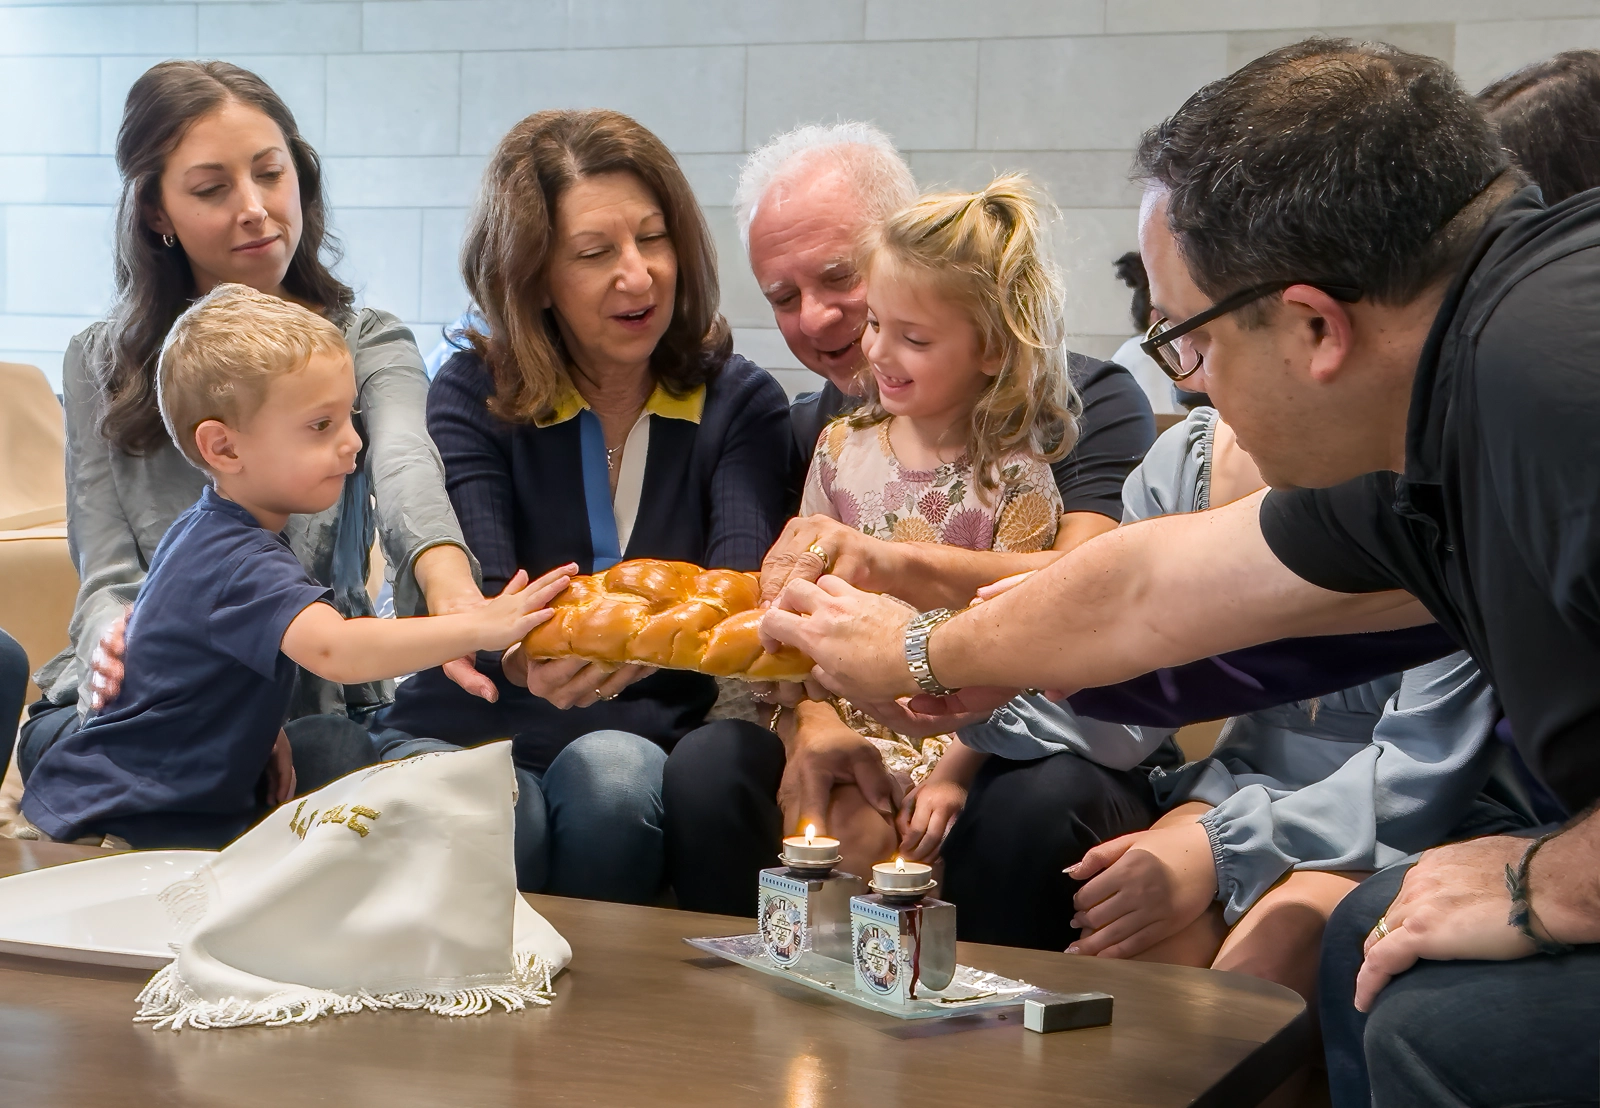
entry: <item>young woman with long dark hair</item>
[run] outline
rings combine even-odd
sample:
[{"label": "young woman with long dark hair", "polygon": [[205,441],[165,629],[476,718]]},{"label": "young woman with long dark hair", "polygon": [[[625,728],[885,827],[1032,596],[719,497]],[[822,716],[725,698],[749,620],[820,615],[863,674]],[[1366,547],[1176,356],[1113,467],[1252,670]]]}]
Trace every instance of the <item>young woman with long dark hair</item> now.
[{"label": "young woman with long dark hair", "polygon": [[[194,502],[207,482],[168,439],[157,407],[155,381],[159,350],[172,323],[191,302],[221,282],[237,282],[300,303],[326,316],[344,331],[355,364],[363,448],[359,466],[336,507],[313,517],[292,516],[285,533],[296,554],[318,580],[332,588],[345,615],[371,614],[364,584],[374,533],[380,534],[401,613],[450,610],[482,602],[456,518],[444,490],[443,466],[425,428],[426,381],[413,337],[392,314],[353,307],[353,292],[332,274],[320,164],[285,104],[259,77],[227,62],[170,61],[149,69],[129,91],[115,154],[123,184],[115,231],[115,303],[109,317],[74,337],[64,358],[69,534],[81,584],[70,628],[71,646],[38,674],[44,697],[31,708],[19,751],[24,776],[46,748],[120,691],[123,622],[157,545],[174,519]],[[313,787],[371,759],[365,732],[351,721],[390,698],[383,686],[336,687],[302,672],[290,723],[273,763],[286,774],[293,749],[301,787]],[[468,671],[468,686],[487,689],[487,681]]]}]

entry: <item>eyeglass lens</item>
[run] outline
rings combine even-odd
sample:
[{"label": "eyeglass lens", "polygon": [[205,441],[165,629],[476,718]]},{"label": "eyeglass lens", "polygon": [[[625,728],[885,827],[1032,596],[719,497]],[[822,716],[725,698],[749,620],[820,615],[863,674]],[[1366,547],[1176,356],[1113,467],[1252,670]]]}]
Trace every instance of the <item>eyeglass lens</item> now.
[{"label": "eyeglass lens", "polygon": [[[1187,376],[1197,371],[1200,359],[1189,336],[1185,335],[1177,339],[1158,346],[1155,352],[1163,367],[1168,374],[1176,378]],[[1151,330],[1151,339],[1156,338],[1165,333],[1172,326],[1169,321],[1161,320]]]}]

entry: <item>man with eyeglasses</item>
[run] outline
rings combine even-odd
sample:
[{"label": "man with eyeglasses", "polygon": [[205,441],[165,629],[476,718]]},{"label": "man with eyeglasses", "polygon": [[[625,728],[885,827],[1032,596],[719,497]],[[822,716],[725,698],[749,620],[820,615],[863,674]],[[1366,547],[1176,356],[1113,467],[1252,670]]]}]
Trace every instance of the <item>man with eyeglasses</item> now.
[{"label": "man with eyeglasses", "polygon": [[904,609],[832,578],[789,584],[762,630],[813,655],[822,681],[859,704],[931,693],[921,705],[939,713],[988,707],[1019,685],[1072,691],[1276,638],[1405,627],[1436,619],[1493,680],[1523,761],[1575,818],[1536,839],[1490,836],[1427,851],[1414,865],[1380,872],[1340,905],[1325,939],[1321,1005],[1335,1104],[1593,1104],[1600,1058],[1600,818],[1589,809],[1600,794],[1600,233],[1600,193],[1581,194],[1547,210],[1444,64],[1378,44],[1312,39],[1271,53],[1202,90],[1143,140],[1137,163],[1147,186],[1139,236],[1159,314],[1144,347],[1172,374],[1203,386],[1274,489],[1208,513],[1160,518],[1113,531],[973,610],[909,620]]}]

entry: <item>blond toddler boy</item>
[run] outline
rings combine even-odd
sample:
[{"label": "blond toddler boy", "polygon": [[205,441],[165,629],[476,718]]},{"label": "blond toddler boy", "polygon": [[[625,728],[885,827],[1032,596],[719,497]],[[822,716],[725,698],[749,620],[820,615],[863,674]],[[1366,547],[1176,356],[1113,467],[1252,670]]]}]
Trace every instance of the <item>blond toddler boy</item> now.
[{"label": "blond toddler boy", "polygon": [[426,669],[480,650],[502,650],[549,616],[548,602],[565,587],[571,567],[562,567],[531,583],[519,571],[499,597],[468,613],[402,620],[346,619],[332,606],[332,591],[311,578],[281,534],[291,515],[319,513],[336,503],[362,445],[352,421],[356,385],[351,358],[339,329],[306,307],[235,284],[221,284],[175,322],[162,351],[158,373],[159,406],[168,431],[183,454],[212,479],[198,502],[175,521],[156,550],[127,625],[126,671],[120,692],[74,732],[43,753],[27,781],[23,815],[44,834],[59,841],[110,834],[138,847],[221,847],[265,813],[257,786],[270,779],[269,807],[293,795],[292,772],[266,773],[282,737],[297,665],[337,684],[368,682]]}]

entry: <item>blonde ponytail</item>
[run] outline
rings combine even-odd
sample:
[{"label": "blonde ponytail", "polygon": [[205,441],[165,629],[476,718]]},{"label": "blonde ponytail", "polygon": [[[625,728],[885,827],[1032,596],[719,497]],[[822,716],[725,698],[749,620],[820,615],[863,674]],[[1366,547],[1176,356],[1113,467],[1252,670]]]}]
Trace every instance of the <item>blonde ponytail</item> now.
[{"label": "blonde ponytail", "polygon": [[[1047,223],[1056,210],[1050,200],[1022,174],[1003,174],[978,193],[948,192],[926,194],[869,231],[860,246],[862,272],[869,274],[884,259],[931,279],[942,294],[967,310],[978,332],[985,358],[998,356],[1000,369],[983,390],[970,416],[966,450],[977,478],[986,489],[997,487],[1001,458],[1022,448],[1050,462],[1066,456],[1076,442],[1081,402],[1068,377],[1064,339],[1065,295],[1059,271],[1050,258]],[[858,426],[869,426],[887,419],[868,374],[868,401],[851,421]]]}]

